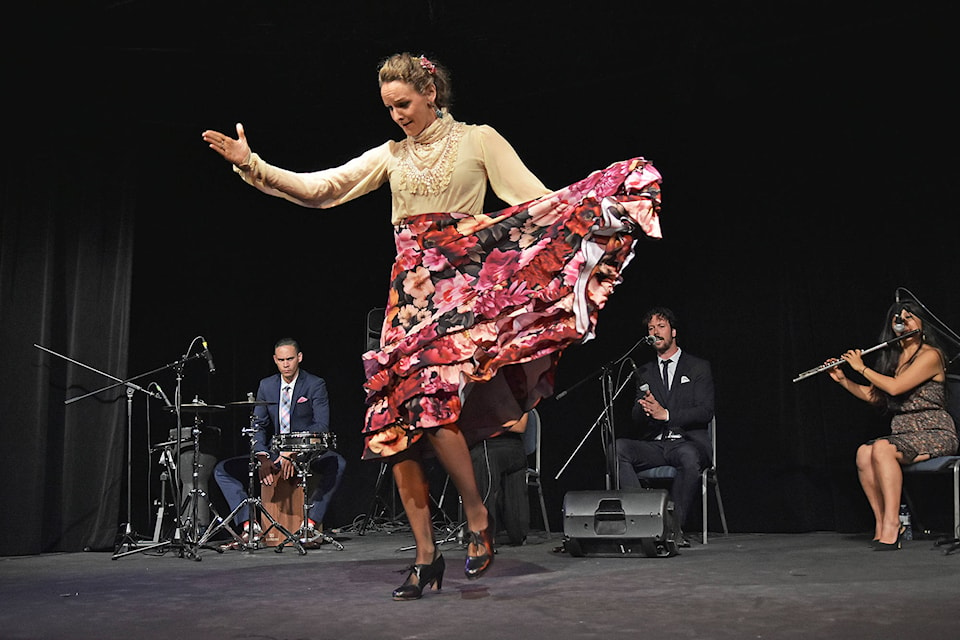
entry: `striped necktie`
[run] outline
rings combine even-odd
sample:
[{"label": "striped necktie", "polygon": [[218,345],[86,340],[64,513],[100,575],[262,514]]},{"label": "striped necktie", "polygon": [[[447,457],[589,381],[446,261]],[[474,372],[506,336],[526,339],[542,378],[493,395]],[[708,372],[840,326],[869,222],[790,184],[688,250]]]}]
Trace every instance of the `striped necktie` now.
[{"label": "striped necktie", "polygon": [[290,433],[290,415],[291,389],[290,385],[284,385],[283,389],[279,411],[280,431],[282,433]]}]

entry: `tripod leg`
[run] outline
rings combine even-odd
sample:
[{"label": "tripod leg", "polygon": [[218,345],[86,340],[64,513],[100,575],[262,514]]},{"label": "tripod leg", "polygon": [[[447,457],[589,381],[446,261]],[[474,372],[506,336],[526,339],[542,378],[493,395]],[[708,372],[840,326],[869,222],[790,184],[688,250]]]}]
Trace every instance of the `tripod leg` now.
[{"label": "tripod leg", "polygon": [[358,530],[358,535],[363,535],[373,519],[376,506],[380,499],[380,492],[387,467],[387,463],[381,463],[372,499],[366,514]]},{"label": "tripod leg", "polygon": [[[251,498],[242,502],[235,507],[226,518],[222,518],[213,510],[214,520],[218,524],[210,526],[199,540],[198,545],[203,546],[220,530],[226,529],[231,535],[240,548],[246,548],[246,544],[243,540],[241,535],[234,531],[230,524],[236,516],[245,506],[250,506]],[[217,550],[222,552],[222,548]],[[253,536],[250,536],[251,541]]]},{"label": "tripod leg", "polygon": [[[338,550],[344,550],[344,546],[323,531],[318,529],[313,529],[314,535],[308,539],[307,534],[312,531],[309,525],[309,512],[313,505],[305,500],[303,506],[303,519],[299,535],[300,542],[307,545],[319,539],[334,546]],[[309,471],[304,478],[301,479],[306,492],[308,485]],[[323,523],[317,523],[319,526]]]},{"label": "tripod leg", "polygon": [[281,553],[284,547],[288,542],[292,543],[300,555],[305,555],[307,552],[300,541],[299,530],[297,534],[293,533],[280,524],[268,510],[263,507],[261,499],[257,498],[253,506],[252,513],[261,514],[265,516],[271,522],[270,526],[264,528],[264,534],[272,528],[276,528],[279,532],[285,536],[284,540],[276,547],[276,552]]}]

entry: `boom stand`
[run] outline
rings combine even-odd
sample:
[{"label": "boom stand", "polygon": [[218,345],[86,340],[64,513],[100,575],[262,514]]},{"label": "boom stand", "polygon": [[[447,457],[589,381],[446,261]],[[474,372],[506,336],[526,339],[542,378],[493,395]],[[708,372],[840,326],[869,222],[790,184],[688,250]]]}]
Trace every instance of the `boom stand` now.
[{"label": "boom stand", "polygon": [[[186,536],[181,512],[182,498],[179,481],[175,473],[171,478],[171,492],[176,505],[175,514],[175,526],[172,540],[158,542],[145,546],[132,548],[122,552],[119,545],[111,559],[116,559],[137,553],[154,550],[169,546],[178,547],[180,557],[187,557],[199,561],[197,535]],[[174,369],[176,373],[176,387],[173,408],[176,414],[176,444],[179,445],[182,432],[181,405],[181,391],[184,365],[190,360],[204,357],[204,352],[191,356],[185,354],[177,361],[142,375],[144,376],[168,369]],[[194,430],[194,489],[196,489],[196,479],[198,472],[199,430],[198,426]],[[178,468],[181,462],[182,447],[178,447],[176,465]],[[133,435],[128,432],[128,465],[130,454],[130,441]],[[172,464],[172,455],[168,454],[164,458]],[[130,497],[130,483],[128,479],[128,510]],[[196,522],[196,509],[194,508],[192,523]],[[162,394],[157,395],[162,398]]]},{"label": "boom stand", "polygon": [[613,408],[615,400],[633,377],[635,372],[631,371],[614,393],[610,393],[613,388],[613,380],[609,369],[604,367],[601,379],[604,397],[604,408],[584,436],[573,452],[555,476],[555,480],[560,478],[566,468],[582,447],[592,432],[599,426],[601,433],[601,441],[603,446],[606,463],[605,485],[607,489],[619,489],[619,480],[617,472],[617,464],[616,453],[613,449],[615,445],[615,434]]},{"label": "boom stand", "polygon": [[[126,385],[127,403],[127,474],[126,521],[123,525],[123,531],[115,548],[113,559],[133,552],[146,550],[162,545],[153,545],[146,547],[137,547],[137,538],[132,525],[132,480],[131,476],[132,468],[132,400],[134,391],[140,391],[154,398],[163,398],[160,394],[141,387],[132,381],[166,369],[173,365],[162,367],[146,373],[123,380],[100,370],[42,346],[38,344],[33,344],[36,348],[94,372],[114,381],[114,383],[100,389],[66,400],[63,404],[68,405],[85,398],[92,396],[120,385]],[[121,553],[121,549],[127,549],[127,553]],[[137,551],[129,551],[135,547]]]},{"label": "boom stand", "polygon": [[[556,395],[556,400],[560,400],[572,390],[599,375],[601,383],[604,405],[603,409],[593,424],[556,475],[555,480],[559,478],[594,430],[601,425],[601,438],[606,464],[606,489],[619,489],[619,481],[615,448],[614,403],[630,380],[636,377],[636,367],[629,355],[641,344],[653,344],[651,336],[645,336],[636,342],[626,353],[585,377],[567,389]],[[612,372],[615,365],[619,365],[620,369],[628,362],[631,366],[631,371],[615,390]]]}]

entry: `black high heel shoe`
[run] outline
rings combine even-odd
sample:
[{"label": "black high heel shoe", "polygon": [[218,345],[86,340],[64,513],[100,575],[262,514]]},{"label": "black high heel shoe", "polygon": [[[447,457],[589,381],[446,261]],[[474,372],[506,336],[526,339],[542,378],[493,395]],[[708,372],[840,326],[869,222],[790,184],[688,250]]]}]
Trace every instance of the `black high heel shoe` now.
[{"label": "black high heel shoe", "polygon": [[401,601],[420,599],[424,590],[432,587],[437,591],[441,590],[445,564],[442,554],[437,554],[432,563],[428,564],[415,564],[410,567],[410,572],[404,584],[393,591],[392,596],[394,600]]},{"label": "black high heel shoe", "polygon": [[[476,579],[486,571],[492,563],[494,558],[494,546],[489,527],[480,532],[472,531],[468,531],[466,541],[468,548],[468,554],[466,558],[464,573],[468,579]],[[470,543],[483,548],[483,553],[478,556],[473,556],[469,555],[469,547]]]},{"label": "black high heel shoe", "polygon": [[897,533],[897,540],[893,543],[885,543],[878,540],[872,541],[874,551],[893,551],[901,549],[901,536],[905,531],[905,527],[901,525]]}]

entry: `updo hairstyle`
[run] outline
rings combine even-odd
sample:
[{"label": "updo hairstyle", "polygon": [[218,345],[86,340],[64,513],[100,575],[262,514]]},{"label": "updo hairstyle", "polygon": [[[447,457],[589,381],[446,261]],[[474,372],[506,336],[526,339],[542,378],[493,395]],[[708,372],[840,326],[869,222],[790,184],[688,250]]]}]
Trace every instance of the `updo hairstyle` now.
[{"label": "updo hairstyle", "polygon": [[422,96],[432,83],[436,88],[436,107],[449,110],[452,99],[452,91],[449,72],[438,63],[423,56],[415,56],[406,52],[393,55],[381,62],[379,69],[379,85],[394,81],[401,81],[410,85]]}]

